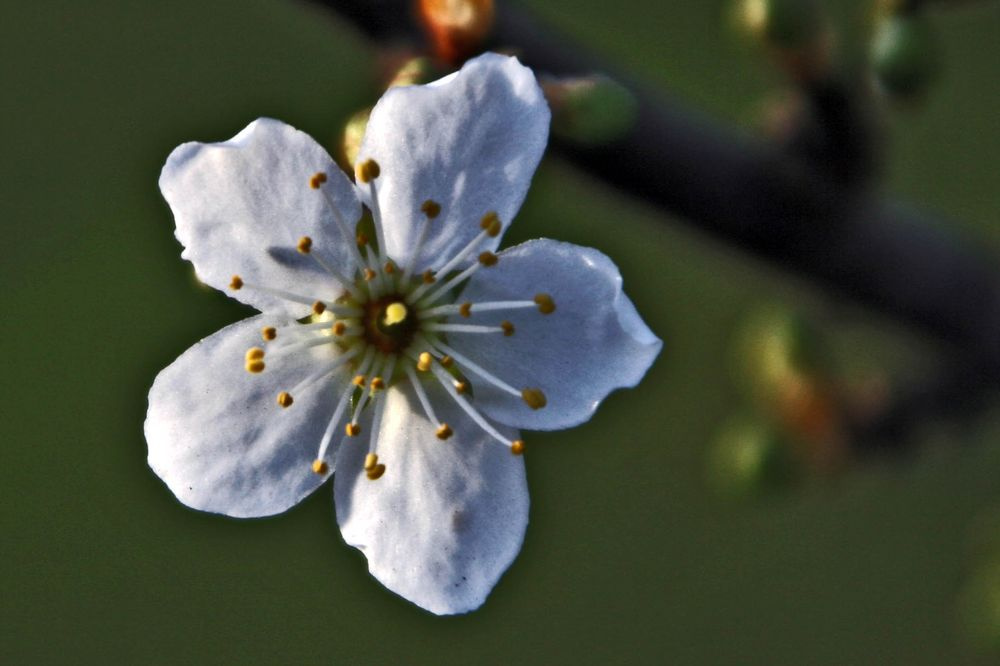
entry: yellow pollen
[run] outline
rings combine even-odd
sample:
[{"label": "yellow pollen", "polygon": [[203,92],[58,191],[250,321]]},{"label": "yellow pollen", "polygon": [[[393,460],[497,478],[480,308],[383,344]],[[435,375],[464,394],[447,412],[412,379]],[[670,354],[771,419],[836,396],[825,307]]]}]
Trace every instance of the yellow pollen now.
[{"label": "yellow pollen", "polygon": [[436,435],[438,439],[442,440],[447,440],[453,433],[451,427],[446,423],[442,423],[436,431]]},{"label": "yellow pollen", "polygon": [[356,386],[360,387],[364,387],[366,382],[366,376],[359,374],[352,379],[352,383]]},{"label": "yellow pollen", "polygon": [[357,168],[357,177],[364,183],[368,183],[380,176],[380,168],[377,162],[372,159],[368,159]]},{"label": "yellow pollen", "polygon": [[245,366],[246,371],[252,374],[258,374],[264,371],[265,367],[265,363],[260,360],[256,360],[252,361],[246,361]]},{"label": "yellow pollen", "polygon": [[504,336],[512,336],[515,332],[515,326],[509,321],[505,320],[500,323],[500,327],[502,328]]},{"label": "yellow pollen", "polygon": [[361,432],[361,428],[359,424],[353,423],[348,423],[345,427],[345,431],[348,436],[353,437],[357,437]]},{"label": "yellow pollen", "polygon": [[317,460],[313,462],[311,467],[313,472],[317,474],[326,474],[328,471],[328,465],[323,461],[317,459]]},{"label": "yellow pollen", "polygon": [[262,339],[266,341],[271,341],[277,338],[277,331],[275,327],[264,327],[261,331]]},{"label": "yellow pollen", "polygon": [[447,355],[443,355],[439,360],[440,363],[443,367],[448,368],[452,366],[453,362],[453,358]]},{"label": "yellow pollen", "polygon": [[309,236],[304,236],[297,242],[297,251],[302,254],[310,254],[312,247],[312,240]]},{"label": "yellow pollen", "polygon": [[287,408],[291,406],[294,401],[292,395],[285,391],[281,391],[277,397],[277,401],[279,405],[283,408]]},{"label": "yellow pollen", "polygon": [[374,392],[385,388],[385,382],[380,376],[376,376],[371,379],[370,385],[371,391]]},{"label": "yellow pollen", "polygon": [[546,406],[547,402],[547,399],[544,393],[538,388],[526,388],[521,391],[522,400],[532,409],[537,410]]},{"label": "yellow pollen", "polygon": [[385,273],[390,275],[396,273],[396,265],[390,260],[385,263],[384,268]]},{"label": "yellow pollen", "polygon": [[441,213],[441,205],[432,200],[428,199],[421,204],[421,211],[426,215],[428,219],[434,219]]},{"label": "yellow pollen", "polygon": [[401,302],[394,302],[386,307],[383,323],[386,326],[392,326],[404,321],[407,317],[408,311],[405,305]]},{"label": "yellow pollen", "polygon": [[498,236],[501,230],[501,223],[496,211],[491,211],[482,217],[480,223],[480,227],[487,232],[489,236],[494,237]]},{"label": "yellow pollen", "polygon": [[461,304],[459,308],[459,314],[462,316],[467,318],[471,316],[471,309],[473,304],[470,302],[466,302]]},{"label": "yellow pollen", "polygon": [[422,273],[422,281],[426,284],[430,284],[435,283],[436,279],[433,272],[428,269]]},{"label": "yellow pollen", "polygon": [[537,305],[539,310],[542,314],[550,314],[555,311],[556,307],[552,297],[546,293],[539,293],[534,296],[534,301]]},{"label": "yellow pollen", "polygon": [[247,362],[254,361],[258,361],[264,358],[265,354],[264,349],[257,347],[253,347],[248,349],[245,355],[245,359]]},{"label": "yellow pollen", "polygon": [[468,389],[468,383],[463,381],[456,380],[454,383],[454,387],[457,392],[461,394],[466,393]]},{"label": "yellow pollen", "polygon": [[373,481],[378,479],[384,474],[385,470],[385,465],[380,463],[370,471],[366,471],[366,475],[368,479]]},{"label": "yellow pollen", "polygon": [[347,328],[345,322],[338,321],[330,328],[334,335],[338,336],[342,336],[345,332]]},{"label": "yellow pollen", "polygon": [[489,251],[485,251],[479,255],[478,260],[481,264],[487,267],[494,266],[498,261],[497,255]]},{"label": "yellow pollen", "polygon": [[369,240],[368,236],[363,233],[358,233],[356,237],[356,241],[359,246],[364,246],[368,244]]},{"label": "yellow pollen", "polygon": [[369,282],[373,280],[377,275],[375,271],[369,268],[364,268],[364,279]]},{"label": "yellow pollen", "polygon": [[326,305],[321,301],[315,301],[312,306],[312,311],[315,315],[319,315],[323,313],[326,309]]},{"label": "yellow pollen", "polygon": [[229,287],[233,290],[238,290],[242,288],[244,284],[242,278],[238,275],[233,275]]},{"label": "yellow pollen", "polygon": [[431,367],[432,362],[433,358],[429,352],[423,352],[419,354],[417,365],[417,369],[422,372],[427,372]]},{"label": "yellow pollen", "polygon": [[309,184],[312,189],[319,189],[321,185],[327,181],[327,177],[325,173],[321,172],[318,172],[310,178]]},{"label": "yellow pollen", "polygon": [[378,458],[377,454],[373,453],[367,453],[364,463],[364,467],[365,471],[370,471],[374,469],[378,463]]},{"label": "yellow pollen", "polygon": [[515,455],[522,455],[524,451],[525,447],[524,441],[519,439],[512,442],[510,446],[511,453]]}]

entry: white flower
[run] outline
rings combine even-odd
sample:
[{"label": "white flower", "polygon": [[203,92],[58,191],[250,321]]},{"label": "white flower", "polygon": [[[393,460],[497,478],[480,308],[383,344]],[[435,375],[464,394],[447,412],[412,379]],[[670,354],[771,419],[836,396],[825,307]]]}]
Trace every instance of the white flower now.
[{"label": "white flower", "polygon": [[[181,145],[168,157],[159,184],[175,215],[178,237],[201,280],[262,311],[197,343],[158,375],[150,392],[146,431],[150,465],[182,502],[193,508],[239,517],[269,516],[290,508],[333,475],[337,519],[346,541],[366,553],[372,574],[396,593],[439,615],[476,609],[521,548],[529,507],[519,428],[551,431],[585,422],[611,389],[637,384],[661,347],[621,290],[621,277],[611,260],[594,250],[542,239],[493,254],[522,201],[547,140],[549,112],[533,74],[514,59],[489,53],[469,62],[461,71],[430,85],[391,89],[374,108],[363,144],[355,187],[312,138],[276,120],[258,119],[227,143]],[[362,201],[373,211],[378,249],[355,242]]]}]

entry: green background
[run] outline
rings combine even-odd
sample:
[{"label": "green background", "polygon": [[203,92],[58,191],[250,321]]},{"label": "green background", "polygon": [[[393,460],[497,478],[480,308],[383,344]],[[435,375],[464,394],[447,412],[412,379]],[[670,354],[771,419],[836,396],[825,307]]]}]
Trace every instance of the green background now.
[{"label": "green background", "polygon": [[[3,259],[0,263],[3,351],[0,391],[0,663],[408,663],[987,664],[991,656],[968,647],[956,618],[960,591],[988,558],[974,526],[1000,501],[1000,409],[967,424],[924,427],[921,453],[908,462],[876,462],[762,501],[720,502],[704,482],[705,448],[740,403],[729,373],[733,325],[752,302],[777,301],[817,317],[848,364],[885,358],[898,377],[916,376],[933,346],[785,275],[699,237],[645,206],[587,180],[554,159],[545,161],[507,243],[543,235],[598,247],[618,262],[637,308],[665,342],[663,354],[637,390],[612,395],[591,422],[567,432],[531,435],[527,461],[533,508],[524,549],[481,610],[466,616],[437,619],[385,590],[367,574],[363,556],[344,544],[336,528],[328,486],[282,517],[238,522],[183,508],[146,465],[142,429],[148,389],[155,374],[192,343],[249,312],[224,296],[196,285],[190,266],[179,259],[170,213],[155,187],[159,169],[172,147],[186,140],[224,140],[261,114],[281,118],[329,144],[345,116],[376,98],[373,53],[357,34],[307,6],[275,0],[150,2],[6,3],[0,22]],[[991,2],[934,17],[944,58],[942,77],[921,107],[890,110],[889,190],[953,217],[980,243],[1000,254],[998,85],[1000,9]],[[636,74],[725,121],[746,124],[762,94],[781,82],[728,31],[723,2],[550,0],[533,3],[544,17]],[[867,4],[840,3],[840,20],[852,32],[862,30]]]}]

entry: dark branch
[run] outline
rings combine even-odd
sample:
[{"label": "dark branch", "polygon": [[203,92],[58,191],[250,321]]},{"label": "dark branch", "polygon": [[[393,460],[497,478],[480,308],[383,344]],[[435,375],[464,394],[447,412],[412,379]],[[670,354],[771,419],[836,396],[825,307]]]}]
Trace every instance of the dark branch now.
[{"label": "dark branch", "polygon": [[[631,133],[612,143],[594,148],[553,140],[554,150],[586,172],[683,219],[694,228],[813,280],[855,301],[951,344],[964,361],[935,384],[914,389],[879,421],[857,426],[855,445],[861,450],[883,436],[897,439],[914,419],[968,406],[974,396],[1000,385],[1000,276],[996,261],[954,236],[954,225],[859,189],[843,168],[832,170],[788,151],[751,139],[685,109],[671,99],[616,74],[613,67],[537,23],[527,12],[504,2],[499,4],[493,46],[514,46],[522,60],[537,71],[554,75],[611,74],[630,88],[639,100],[639,115]],[[335,10],[376,41],[419,37],[407,0],[313,0]],[[829,111],[846,98],[836,90],[823,88],[809,91],[812,102]],[[844,124],[834,130],[849,139],[852,128]],[[861,158],[857,168],[871,167]]]}]

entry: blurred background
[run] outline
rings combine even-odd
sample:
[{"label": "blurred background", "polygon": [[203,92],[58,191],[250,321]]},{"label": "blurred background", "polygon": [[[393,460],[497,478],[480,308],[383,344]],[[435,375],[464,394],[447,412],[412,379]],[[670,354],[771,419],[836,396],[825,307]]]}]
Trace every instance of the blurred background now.
[{"label": "blurred background", "polygon": [[[180,142],[226,140],[257,116],[280,117],[339,152],[344,122],[382,93],[386,59],[348,22],[312,4],[275,0],[151,3],[102,0],[86,3],[49,1],[5,5],[0,23],[3,260],[0,269],[5,356],[0,387],[0,662],[11,664],[82,663],[395,663],[990,664],[1000,658],[1000,399],[961,421],[922,421],[900,456],[854,458],[837,423],[839,410],[875,408],[898,386],[919,381],[942,361],[940,343],[685,227],[655,208],[596,181],[555,157],[545,159],[506,245],[542,235],[596,247],[617,261],[636,307],[666,345],[639,389],[612,394],[590,423],[569,431],[532,434],[527,461],[533,508],[524,548],[482,609],[464,617],[435,618],[385,590],[367,574],[364,557],[341,541],[328,486],[283,516],[242,522],[187,510],[146,466],[142,430],[148,389],[156,373],[196,341],[251,311],[197,284],[174,239],[172,218],[155,185],[166,154]],[[916,81],[872,97],[885,135],[884,178],[874,186],[947,220],[956,234],[1000,258],[999,4],[934,2],[924,18],[933,47],[916,46]],[[735,25],[732,2],[538,0],[518,3],[612,63],[712,119],[762,135],[780,130],[796,88],[769,51]],[[887,18],[873,2],[826,2],[841,57],[858,77],[865,77],[870,44]],[[788,382],[810,388],[811,402],[787,404]]]}]

